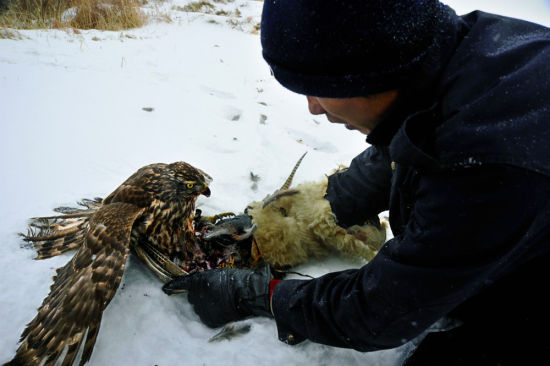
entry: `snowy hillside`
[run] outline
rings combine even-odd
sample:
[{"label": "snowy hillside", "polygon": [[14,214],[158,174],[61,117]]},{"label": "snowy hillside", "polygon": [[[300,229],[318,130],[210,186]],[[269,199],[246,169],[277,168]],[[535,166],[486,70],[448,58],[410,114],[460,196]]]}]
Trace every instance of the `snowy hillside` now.
[{"label": "snowy hillside", "polygon": [[[198,204],[206,214],[242,210],[249,202],[260,199],[280,186],[301,154],[309,151],[296,175],[295,182],[317,179],[342,163],[346,164],[365,147],[364,136],[329,123],[324,117],[308,115],[305,97],[292,94],[278,85],[261,57],[259,36],[253,32],[261,14],[261,1],[238,0],[222,5],[229,13],[239,9],[240,18],[183,12],[184,0],[171,0],[148,7],[149,11],[170,16],[172,23],[153,21],[143,28],[117,32],[59,30],[19,31],[20,39],[0,39],[0,286],[0,364],[10,360],[16,349],[19,336],[48,292],[55,269],[65,264],[73,253],[41,261],[33,261],[34,250],[22,247],[17,233],[25,230],[28,217],[50,214],[53,207],[71,205],[82,198],[105,197],[141,166],[157,162],[187,161],[214,177],[211,198],[200,197]],[[161,290],[161,283],[134,257],[130,257],[121,287],[104,314],[100,331],[89,365],[377,365],[397,365],[403,352],[399,349],[367,354],[305,342],[293,347],[277,341],[275,323],[268,319],[251,319],[251,333],[230,341],[206,343],[217,332],[202,325],[184,297],[167,297]],[[550,4],[542,1],[525,0],[517,10],[515,1],[457,1],[447,2],[462,13],[478,7],[519,17],[550,25]],[[304,266],[303,270],[316,275],[358,264],[334,259]],[[250,178],[250,172],[261,177],[255,188]]]}]

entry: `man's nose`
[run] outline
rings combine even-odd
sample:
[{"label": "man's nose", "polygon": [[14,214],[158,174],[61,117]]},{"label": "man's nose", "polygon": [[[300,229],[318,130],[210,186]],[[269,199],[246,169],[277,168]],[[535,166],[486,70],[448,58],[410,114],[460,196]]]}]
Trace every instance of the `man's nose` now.
[{"label": "man's nose", "polygon": [[311,114],[316,115],[327,113],[324,109],[320,104],[317,98],[316,97],[306,96],[308,103],[308,107]]}]

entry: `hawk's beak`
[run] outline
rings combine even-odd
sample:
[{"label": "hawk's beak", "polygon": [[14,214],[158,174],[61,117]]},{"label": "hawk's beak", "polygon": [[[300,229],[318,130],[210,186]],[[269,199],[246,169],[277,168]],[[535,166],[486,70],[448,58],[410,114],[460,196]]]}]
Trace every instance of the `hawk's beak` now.
[{"label": "hawk's beak", "polygon": [[204,190],[200,193],[203,195],[207,197],[209,197],[211,193],[211,192],[208,186],[205,183],[205,187]]}]

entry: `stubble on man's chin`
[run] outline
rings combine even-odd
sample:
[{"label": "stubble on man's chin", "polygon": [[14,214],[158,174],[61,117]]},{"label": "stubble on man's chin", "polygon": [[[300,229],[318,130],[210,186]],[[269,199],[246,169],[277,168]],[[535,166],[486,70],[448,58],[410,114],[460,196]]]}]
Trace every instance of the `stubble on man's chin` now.
[{"label": "stubble on man's chin", "polygon": [[325,116],[329,122],[334,123],[347,123],[336,118],[330,114],[329,113],[325,113]]},{"label": "stubble on man's chin", "polygon": [[345,128],[351,131],[356,131],[362,134],[367,135],[372,131],[369,129],[356,127],[347,123],[344,123]]}]

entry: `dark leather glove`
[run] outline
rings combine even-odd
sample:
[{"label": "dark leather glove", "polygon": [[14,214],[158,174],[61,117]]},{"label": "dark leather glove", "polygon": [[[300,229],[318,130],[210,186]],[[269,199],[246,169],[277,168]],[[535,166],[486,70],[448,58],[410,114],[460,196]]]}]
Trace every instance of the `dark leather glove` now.
[{"label": "dark leather glove", "polygon": [[177,278],[163,286],[163,291],[169,295],[188,290],[188,300],[193,306],[195,311],[206,325],[212,328],[222,326],[229,322],[239,320],[253,315],[273,317],[270,308],[269,283],[272,278],[269,266],[265,266],[255,270],[227,268],[208,270]]}]

